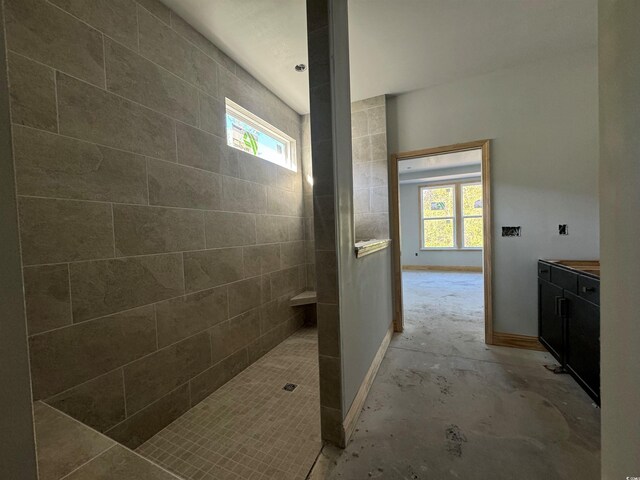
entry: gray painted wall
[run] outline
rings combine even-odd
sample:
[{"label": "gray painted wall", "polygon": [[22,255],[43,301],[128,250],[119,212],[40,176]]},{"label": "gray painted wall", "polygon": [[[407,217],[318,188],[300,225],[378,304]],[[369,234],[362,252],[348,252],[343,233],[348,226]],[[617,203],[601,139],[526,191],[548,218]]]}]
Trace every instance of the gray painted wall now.
[{"label": "gray painted wall", "polygon": [[[356,258],[354,252],[355,239],[351,131],[351,109],[349,89],[349,65],[348,48],[335,50],[333,74],[338,77],[332,91],[334,99],[334,132],[341,132],[335,136],[334,151],[337,159],[336,170],[336,195],[338,204],[337,229],[338,268],[340,308],[343,396],[343,413],[346,415],[392,321],[391,270],[391,250],[387,249],[360,259]],[[333,20],[340,19],[341,28],[333,27],[337,45],[348,45],[347,1],[332,1]]]},{"label": "gray painted wall", "polygon": [[[389,147],[392,152],[439,146],[487,138],[491,139],[493,231],[494,307],[494,327],[496,331],[537,336],[537,311],[536,262],[538,258],[598,258],[599,252],[597,165],[598,153],[597,60],[595,50],[590,49],[579,54],[495,72],[397,96],[388,102]],[[523,234],[521,238],[501,238],[499,234],[501,225],[521,225]],[[559,223],[568,223],[570,236],[558,236]]]},{"label": "gray painted wall", "polygon": [[[440,181],[436,179],[430,180],[427,175],[434,177],[476,172],[480,172],[480,165],[451,168],[447,168],[424,172],[406,173],[400,175],[400,180],[419,179],[425,179],[418,183],[400,184],[399,192],[400,204],[401,234],[401,259],[402,265],[437,266],[463,266],[482,267],[482,250],[420,250],[421,237],[420,232],[421,225],[419,190],[420,186]],[[480,176],[476,178],[466,178],[462,181],[480,181]],[[453,183],[462,180],[449,180]]]},{"label": "gray painted wall", "polygon": [[640,475],[640,416],[637,409],[640,404],[640,358],[638,354],[640,297],[640,253],[638,246],[640,227],[637,221],[640,207],[640,138],[638,134],[640,127],[639,93],[640,77],[640,3],[635,0],[599,0],[600,145],[600,198],[602,243],[601,330],[602,456],[602,479],[610,480]]},{"label": "gray painted wall", "polygon": [[0,397],[0,431],[4,433],[0,438],[0,471],[3,478],[37,479],[27,343],[27,339],[21,266],[11,141],[6,54],[2,8],[0,8],[0,216],[1,220],[0,225],[0,266],[0,305],[2,305],[2,319],[0,323],[0,350],[2,357],[0,364],[0,377],[2,381],[2,393]]}]

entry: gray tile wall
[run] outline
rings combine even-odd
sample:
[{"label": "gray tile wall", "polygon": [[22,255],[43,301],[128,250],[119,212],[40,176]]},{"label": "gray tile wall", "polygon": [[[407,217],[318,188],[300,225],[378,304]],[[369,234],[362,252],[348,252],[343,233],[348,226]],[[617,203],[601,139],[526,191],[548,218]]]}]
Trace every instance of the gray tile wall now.
[{"label": "gray tile wall", "polygon": [[356,241],[364,241],[372,239],[385,239],[389,237],[388,170],[387,132],[386,123],[386,103],[385,96],[383,95],[352,103],[352,149],[354,193],[354,216]]},{"label": "gray tile wall", "polygon": [[[386,97],[383,95],[352,103],[352,139],[354,198],[354,224],[356,241],[389,238],[388,163],[386,116]],[[311,131],[309,114],[302,116],[302,155],[303,175],[305,245],[308,277],[307,284],[312,289],[316,289],[314,241],[313,200],[314,188],[321,196],[332,192],[332,186],[327,183],[331,176],[321,171],[313,173],[311,149]],[[307,175],[314,180],[313,184],[307,180]],[[321,231],[320,239],[326,238]]]},{"label": "gray tile wall", "polygon": [[305,241],[310,232],[304,206],[302,168],[296,173],[225,146],[224,101],[226,96],[295,138],[301,158],[301,117],[158,0],[80,2],[69,0],[4,0],[4,9],[8,48],[12,122],[34,399],[42,399],[133,448],[213,391],[301,326],[305,310],[288,307],[288,299],[305,288],[308,279]]}]

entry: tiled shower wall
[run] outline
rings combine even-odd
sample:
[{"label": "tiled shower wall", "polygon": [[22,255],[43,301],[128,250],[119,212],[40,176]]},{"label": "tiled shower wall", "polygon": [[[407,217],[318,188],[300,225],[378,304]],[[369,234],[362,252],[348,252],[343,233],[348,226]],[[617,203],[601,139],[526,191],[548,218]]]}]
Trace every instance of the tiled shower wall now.
[{"label": "tiled shower wall", "polygon": [[354,190],[354,213],[356,241],[364,241],[374,239],[389,239],[388,170],[387,131],[386,124],[386,104],[385,95],[354,102],[351,104],[353,176]]},{"label": "tiled shower wall", "polygon": [[[356,241],[389,238],[388,161],[386,111],[386,97],[382,95],[351,103],[351,108],[354,199],[354,224]],[[303,182],[305,227],[305,244],[307,264],[307,286],[315,289],[315,261],[314,248],[312,183],[307,179],[312,177],[312,166],[310,120],[308,114],[302,117],[302,161],[305,178]]]},{"label": "tiled shower wall", "polygon": [[4,0],[8,52],[14,151],[34,400],[41,399],[129,446],[136,447],[289,335],[302,324],[304,312],[288,306],[289,298],[305,288],[307,281],[302,175],[225,146],[224,99],[228,97],[297,139],[300,159],[301,118],[164,5],[155,0],[105,0],[88,2],[69,0]]}]

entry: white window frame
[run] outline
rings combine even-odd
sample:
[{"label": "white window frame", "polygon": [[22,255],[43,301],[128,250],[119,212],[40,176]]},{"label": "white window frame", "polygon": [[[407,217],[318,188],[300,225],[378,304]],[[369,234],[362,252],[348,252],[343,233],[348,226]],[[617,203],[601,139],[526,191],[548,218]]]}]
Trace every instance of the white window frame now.
[{"label": "white window frame", "polygon": [[[239,105],[228,98],[225,98],[225,132],[227,145],[232,148],[239,148],[229,143],[229,136],[226,130],[227,120],[226,116],[230,115],[247,124],[251,127],[281,142],[285,145],[285,162],[276,162],[270,159],[255,155],[257,157],[288,169],[297,172],[297,167],[296,142],[293,138]],[[239,149],[245,153],[252,155],[252,153]]]},{"label": "white window frame", "polygon": [[[456,218],[457,206],[457,190],[455,184],[434,184],[432,185],[425,185],[419,186],[420,226],[420,250],[428,251],[429,250],[454,250],[458,249],[457,244],[457,222]],[[423,201],[424,199],[423,190],[443,189],[441,188],[451,188],[453,191],[453,216],[441,217],[424,217],[424,206]],[[449,219],[453,220],[453,247],[429,247],[425,246],[425,233],[424,231],[425,221],[442,220],[447,220]]]},{"label": "white window frame", "polygon": [[[478,218],[482,219],[484,215],[484,206],[483,204],[482,214],[478,215],[464,215],[463,194],[463,190],[465,186],[478,186],[482,187],[482,183],[476,181],[474,182],[466,182],[458,184],[460,192],[459,194],[460,198],[460,218],[461,238],[460,236],[461,245],[460,249],[465,250],[482,250],[482,246],[478,247],[476,246],[468,247],[465,245],[464,226],[464,220],[467,218]],[[484,223],[483,225],[483,238],[484,236]]]},{"label": "white window frame", "polygon": [[[466,247],[464,244],[464,218],[483,218],[484,214],[484,207],[482,215],[464,215],[463,208],[462,190],[465,185],[482,185],[482,181],[474,180],[450,183],[431,183],[418,186],[419,204],[420,240],[419,249],[422,251],[440,251],[463,250],[471,251],[476,250],[482,250],[484,247]],[[453,188],[454,193],[453,198],[453,216],[432,218],[424,217],[423,198],[423,190],[436,189],[439,188]],[[454,223],[454,247],[426,247],[424,235],[424,222],[432,219],[453,219]],[[483,237],[485,233],[483,230]]]}]

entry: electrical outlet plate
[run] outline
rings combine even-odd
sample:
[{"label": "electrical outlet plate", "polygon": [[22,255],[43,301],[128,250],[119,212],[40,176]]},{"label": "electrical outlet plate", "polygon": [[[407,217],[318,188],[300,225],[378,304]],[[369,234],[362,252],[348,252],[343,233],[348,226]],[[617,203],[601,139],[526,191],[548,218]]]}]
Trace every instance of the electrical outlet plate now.
[{"label": "electrical outlet plate", "polygon": [[559,236],[560,235],[568,235],[568,228],[567,224],[560,224],[558,227]]},{"label": "electrical outlet plate", "polygon": [[502,226],[502,237],[520,237],[521,235],[521,227],[519,226]]}]

